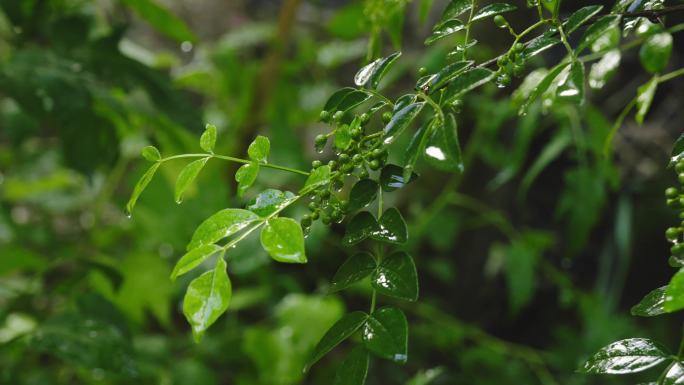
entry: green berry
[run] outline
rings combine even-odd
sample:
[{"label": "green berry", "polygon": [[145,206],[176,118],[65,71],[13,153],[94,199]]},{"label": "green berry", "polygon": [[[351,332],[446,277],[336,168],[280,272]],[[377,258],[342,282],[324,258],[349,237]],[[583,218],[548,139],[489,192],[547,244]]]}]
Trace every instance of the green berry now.
[{"label": "green berry", "polygon": [[420,76],[425,76],[428,72],[427,68],[425,67],[420,67],[418,70],[419,77]]},{"label": "green berry", "polygon": [[312,218],[309,214],[305,215],[301,218],[300,222],[303,228],[304,227],[310,227],[312,224]]},{"label": "green berry", "polygon": [[379,169],[380,167],[380,162],[377,160],[371,160],[373,161],[369,162],[369,168],[374,171]]},{"label": "green berry", "polygon": [[316,136],[314,141],[316,146],[323,146],[326,144],[327,140],[327,136],[323,134],[320,134]]},{"label": "green berry", "polygon": [[334,170],[337,166],[337,162],[335,160],[331,160],[328,162],[328,166],[329,166],[331,170]]},{"label": "green berry", "polygon": [[671,249],[672,254],[676,256],[681,256],[683,253],[684,255],[684,245],[683,243],[679,243],[672,246]]},{"label": "green berry", "polygon": [[668,228],[665,233],[666,237],[667,240],[672,241],[676,240],[678,237],[680,233],[680,229],[678,228],[670,227],[672,228]]},{"label": "green berry", "polygon": [[322,166],[322,162],[319,160],[314,160],[311,165],[312,167],[312,168],[316,169]]},{"label": "green berry", "polygon": [[330,112],[323,110],[320,114],[319,116],[320,120],[324,122],[328,122],[330,119]]},{"label": "green berry", "polygon": [[370,119],[370,115],[367,113],[362,113],[359,117],[360,122],[363,124],[367,123]]},{"label": "green berry", "polygon": [[388,122],[392,120],[393,115],[391,112],[387,111],[382,114],[382,119],[384,123],[390,123]]},{"label": "green berry", "polygon": [[349,155],[345,153],[341,153],[338,158],[340,162],[344,164],[344,163],[348,163],[350,159]]},{"label": "green berry", "polygon": [[336,222],[340,221],[342,218],[342,214],[340,210],[336,209],[334,209],[331,214],[331,219]]},{"label": "green berry", "polygon": [[352,162],[357,165],[362,163],[363,161],[363,157],[361,154],[357,153],[352,158]]},{"label": "green berry", "polygon": [[368,171],[364,168],[363,167],[359,173],[358,177],[361,179],[365,179],[369,177],[369,175]]},{"label": "green berry", "polygon": [[322,199],[326,199],[330,198],[331,194],[332,193],[328,190],[322,190],[319,195]]},{"label": "green berry", "polygon": [[331,223],[331,218],[328,214],[323,212],[322,214],[321,212],[321,220],[323,224],[328,225]]},{"label": "green berry", "polygon": [[667,206],[671,208],[677,208],[679,205],[679,199],[667,199],[666,202]]},{"label": "green berry", "polygon": [[312,221],[313,220],[318,220],[320,216],[319,211],[316,211],[311,214]]},{"label": "green berry", "polygon": [[357,127],[354,128],[350,131],[352,138],[357,140],[360,139],[363,133],[361,129]]},{"label": "green berry", "polygon": [[342,117],[344,116],[344,112],[342,111],[338,111],[333,115],[333,119],[338,122],[341,121]]},{"label": "green berry", "polygon": [[376,159],[382,157],[383,153],[383,150],[379,148],[375,148],[371,153],[371,156]]},{"label": "green berry", "polygon": [[319,204],[316,202],[310,202],[308,206],[309,210],[313,212],[314,211],[315,211],[319,208]]},{"label": "green berry", "polygon": [[349,202],[346,200],[342,200],[339,202],[339,206],[342,211],[345,212],[348,210],[349,206]]},{"label": "green berry", "polygon": [[494,23],[500,28],[506,28],[508,25],[508,23],[504,17],[500,15],[496,15],[494,18]]},{"label": "green berry", "polygon": [[520,53],[524,51],[525,47],[525,45],[521,43],[516,43],[514,46],[514,51],[518,53]]},{"label": "green berry", "polygon": [[678,190],[674,187],[670,187],[665,190],[665,196],[668,198],[677,198],[679,194]]},{"label": "green berry", "polygon": [[679,173],[678,176],[678,181],[683,184],[684,184],[684,171],[683,173]]},{"label": "green berry", "polygon": [[684,172],[684,162],[680,161],[675,166],[675,170],[677,173],[681,173]]}]

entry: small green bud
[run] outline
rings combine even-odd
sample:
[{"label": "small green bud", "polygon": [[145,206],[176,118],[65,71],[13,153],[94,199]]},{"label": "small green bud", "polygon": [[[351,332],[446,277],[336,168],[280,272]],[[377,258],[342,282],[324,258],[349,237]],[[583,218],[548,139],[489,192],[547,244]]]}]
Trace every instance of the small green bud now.
[{"label": "small green bud", "polygon": [[322,162],[319,160],[313,160],[311,164],[312,168],[316,169],[322,166]]},{"label": "small green bud", "polygon": [[312,224],[312,218],[310,215],[306,214],[301,218],[300,222],[303,228],[304,227],[310,227]]},{"label": "small green bud", "polygon": [[326,144],[327,140],[327,136],[323,134],[320,134],[316,136],[314,141],[316,146],[323,146]]},{"label": "small green bud", "polygon": [[508,23],[504,17],[500,15],[496,15],[494,18],[494,23],[500,28],[507,28],[508,24]]},{"label": "small green bud", "polygon": [[680,229],[678,228],[670,227],[672,228],[668,228],[665,233],[666,237],[667,240],[672,241],[676,240],[678,237],[680,233]]},{"label": "small green bud", "polygon": [[362,113],[359,117],[360,122],[363,124],[367,123],[370,119],[370,115],[367,113]]},{"label": "small green bud", "polygon": [[337,162],[335,160],[331,160],[328,162],[328,166],[329,166],[331,170],[334,170],[337,166]]},{"label": "small green bud", "polygon": [[319,119],[324,122],[328,122],[330,119],[330,112],[324,110],[320,112]]},{"label": "small green bud", "polygon": [[344,114],[344,112],[342,111],[338,111],[333,115],[333,119],[338,122],[343,118]]},{"label": "small green bud", "polygon": [[393,116],[393,115],[391,112],[387,111],[382,114],[382,119],[384,123],[389,123],[391,120]]},{"label": "small green bud", "polygon": [[375,159],[370,162],[369,163],[369,168],[374,171],[379,169],[380,167],[380,162],[377,160]]},{"label": "small green bud", "polygon": [[425,76],[428,72],[428,71],[426,67],[420,67],[418,70],[418,75],[421,76]]},{"label": "small green bud", "polygon": [[338,158],[340,162],[344,164],[344,163],[348,163],[350,159],[349,155],[345,153],[341,153]]},{"label": "small green bud", "polygon": [[677,198],[679,195],[678,189],[674,187],[670,187],[665,190],[665,194],[666,198]]}]

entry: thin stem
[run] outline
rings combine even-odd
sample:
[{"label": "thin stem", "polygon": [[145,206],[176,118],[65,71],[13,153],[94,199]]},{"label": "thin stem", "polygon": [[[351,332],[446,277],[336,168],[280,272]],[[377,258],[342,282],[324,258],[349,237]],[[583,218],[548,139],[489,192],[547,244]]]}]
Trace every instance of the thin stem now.
[{"label": "thin stem", "polygon": [[375,311],[376,305],[376,301],[377,293],[375,289],[373,289],[372,292],[372,294],[370,308],[369,313],[371,314]]},{"label": "thin stem", "polygon": [[445,120],[444,114],[440,106],[429,96],[423,92],[420,92],[416,95],[426,101],[435,111],[439,116],[441,122],[444,122]]},{"label": "thin stem", "polygon": [[677,360],[683,359],[682,358],[683,353],[684,355],[684,323],[682,326],[682,337],[680,341],[680,343],[677,354]]},{"label": "thin stem", "polygon": [[[164,158],[159,161],[164,162],[171,160],[183,158],[213,158],[225,160],[237,163],[248,164],[253,162],[245,159],[222,155],[212,154],[204,154],[192,153],[190,154],[184,154],[176,155]],[[278,165],[274,164],[264,163],[259,163],[259,166],[267,168],[275,169],[279,170],[307,176],[310,174],[304,171],[288,167]]]},{"label": "thin stem", "polygon": [[468,42],[470,38],[470,29],[475,10],[476,2],[476,0],[471,0],[471,6],[469,15],[468,20],[466,26],[465,37],[463,51],[462,56],[463,60],[465,60],[467,55],[468,43]]},{"label": "thin stem", "polygon": [[365,89],[364,92],[366,92],[380,99],[384,102],[393,107],[394,105],[394,103],[389,99],[383,95],[376,91],[371,89]]}]

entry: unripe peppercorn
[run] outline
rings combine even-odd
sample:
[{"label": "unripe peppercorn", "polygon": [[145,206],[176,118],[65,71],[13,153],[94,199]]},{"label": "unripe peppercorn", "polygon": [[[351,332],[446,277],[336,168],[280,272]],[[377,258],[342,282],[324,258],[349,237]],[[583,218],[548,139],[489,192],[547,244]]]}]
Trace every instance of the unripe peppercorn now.
[{"label": "unripe peppercorn", "polygon": [[374,171],[379,169],[380,167],[380,162],[377,160],[371,160],[373,161],[369,162],[369,168]]},{"label": "unripe peppercorn", "polygon": [[329,166],[331,170],[334,170],[337,166],[337,162],[335,160],[331,160],[328,162],[328,166]]},{"label": "unripe peppercorn", "polygon": [[392,120],[393,115],[391,112],[387,111],[382,114],[382,118],[383,122],[388,123]]},{"label": "unripe peppercorn", "polygon": [[308,215],[304,215],[300,221],[301,225],[304,227],[310,227],[312,224],[312,220],[311,216],[307,214]]},{"label": "unripe peppercorn", "polygon": [[678,181],[683,184],[684,184],[684,171],[683,173],[679,173],[678,176]]},{"label": "unripe peppercorn", "polygon": [[521,43],[516,43],[514,46],[514,51],[518,53],[520,53],[524,51],[525,47],[525,45]]},{"label": "unripe peppercorn", "polygon": [[352,138],[357,140],[360,139],[363,133],[361,129],[357,127],[355,128],[353,128],[350,133],[351,133]]},{"label": "unripe peppercorn", "polygon": [[363,167],[359,173],[358,177],[361,179],[365,179],[369,177],[369,175],[368,171],[364,168]]},{"label": "unripe peppercorn", "polygon": [[312,168],[316,169],[322,166],[322,162],[319,160],[313,160],[311,166],[312,164]]},{"label": "unripe peppercorn", "polygon": [[494,18],[494,23],[500,28],[506,28],[508,24],[508,23],[504,17],[500,15],[496,15]]},{"label": "unripe peppercorn", "polygon": [[378,158],[382,157],[383,153],[383,150],[379,148],[377,148],[373,150],[371,154],[372,157],[377,159]]},{"label": "unripe peppercorn", "polygon": [[346,163],[341,167],[341,171],[345,173],[351,173],[352,170],[353,172],[354,166],[352,163]]},{"label": "unripe peppercorn", "polygon": [[679,205],[679,199],[667,199],[666,202],[667,206],[671,208],[677,208]]},{"label": "unripe peppercorn", "polygon": [[672,228],[668,228],[665,233],[666,237],[667,240],[672,241],[676,240],[678,237],[680,233],[680,229],[678,228],[670,227]]},{"label": "unripe peppercorn", "polygon": [[349,162],[350,158],[348,154],[344,153],[341,153],[338,158],[341,163],[345,163]]},{"label": "unripe peppercorn", "polygon": [[340,209],[344,212],[346,212],[348,210],[349,206],[349,201],[345,200],[341,200],[339,204]]},{"label": "unripe peppercorn", "polygon": [[681,173],[684,172],[684,162],[680,161],[675,166],[675,170],[677,173]]},{"label": "unripe peppercorn", "polygon": [[312,212],[317,210],[319,206],[319,204],[315,202],[310,202],[308,206],[309,210],[312,211]]},{"label": "unripe peppercorn", "polygon": [[358,164],[362,163],[363,159],[363,157],[361,154],[357,153],[352,157],[352,161],[353,163],[358,165]]},{"label": "unripe peppercorn", "polygon": [[328,122],[330,119],[330,112],[329,112],[325,110],[321,111],[319,116],[320,120],[324,122]]},{"label": "unripe peppercorn", "polygon": [[680,243],[676,244],[671,247],[671,253],[676,256],[682,256],[680,255],[684,254],[684,244]]},{"label": "unripe peppercorn", "polygon": [[316,146],[323,146],[326,144],[327,140],[327,136],[323,134],[320,134],[316,136],[314,141]]},{"label": "unripe peppercorn", "polygon": [[679,193],[678,190],[674,187],[670,187],[665,190],[665,194],[666,198],[674,198],[678,197]]},{"label": "unripe peppercorn", "polygon": [[418,75],[420,76],[424,76],[426,75],[428,71],[426,67],[420,67],[418,70]]},{"label": "unripe peppercorn", "polygon": [[313,219],[314,221],[319,219],[320,213],[319,215],[319,211],[316,211],[311,214],[312,221]]},{"label": "unripe peppercorn", "polygon": [[344,116],[344,112],[342,111],[337,111],[333,116],[333,118],[334,120],[339,122],[342,118]]},{"label": "unripe peppercorn", "polygon": [[370,115],[367,113],[362,113],[359,117],[360,122],[363,124],[367,123],[370,119]]},{"label": "unripe peppercorn", "polygon": [[321,216],[321,220],[323,224],[328,225],[331,223],[331,219],[329,215],[326,213],[322,213]]}]

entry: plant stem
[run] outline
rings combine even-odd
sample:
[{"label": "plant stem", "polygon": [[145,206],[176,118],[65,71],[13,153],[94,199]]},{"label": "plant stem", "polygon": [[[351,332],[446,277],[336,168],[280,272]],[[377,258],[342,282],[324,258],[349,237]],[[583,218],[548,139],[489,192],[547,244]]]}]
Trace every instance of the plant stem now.
[{"label": "plant stem", "polygon": [[[194,153],[190,154],[186,154],[176,155],[164,158],[159,161],[164,162],[171,160],[183,158],[200,158],[204,157],[209,158],[213,158],[225,160],[237,163],[248,164],[254,162],[245,159],[228,156],[213,154],[197,154]],[[302,175],[308,176],[310,174],[308,172],[288,167],[278,165],[274,164],[264,163],[258,163],[260,167],[270,168]]]},{"label": "plant stem", "polygon": [[445,119],[444,114],[440,106],[428,95],[423,92],[419,92],[418,91],[417,96],[426,101],[435,111],[439,116],[440,123],[441,122],[445,122]]},{"label": "plant stem", "polygon": [[468,20],[466,26],[464,43],[462,56],[463,60],[466,60],[468,46],[468,42],[470,38],[470,29],[475,10],[476,4],[476,0],[471,0],[471,6],[469,15]]}]

